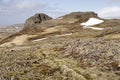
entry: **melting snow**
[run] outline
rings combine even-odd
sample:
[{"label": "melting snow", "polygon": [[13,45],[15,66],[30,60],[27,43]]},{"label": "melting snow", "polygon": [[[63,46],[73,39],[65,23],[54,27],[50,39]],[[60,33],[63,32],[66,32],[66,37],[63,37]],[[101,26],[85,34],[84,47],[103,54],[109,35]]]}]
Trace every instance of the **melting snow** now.
[{"label": "melting snow", "polygon": [[71,33],[67,34],[65,34],[59,35],[54,35],[57,37],[64,36],[68,36],[73,34]]},{"label": "melting snow", "polygon": [[33,42],[41,41],[46,39],[48,38],[43,38],[39,39],[33,40]]},{"label": "melting snow", "polygon": [[103,23],[105,21],[95,18],[91,18],[86,22],[81,23],[81,25],[86,26],[90,26]]},{"label": "melting snow", "polygon": [[100,28],[94,27],[88,27],[95,30],[104,30],[104,28]]},{"label": "melting snow", "polygon": [[86,22],[84,22],[80,24],[81,26],[82,24],[83,28],[90,28],[96,30],[103,30],[104,28],[91,27],[91,26],[103,23],[104,21],[105,20],[101,20],[96,18],[91,18]]},{"label": "melting snow", "polygon": [[[69,33],[67,34],[55,35],[55,37],[59,37],[72,35],[72,33]],[[37,39],[32,41],[32,42],[36,42],[41,41],[48,39],[47,37],[45,38]]]}]

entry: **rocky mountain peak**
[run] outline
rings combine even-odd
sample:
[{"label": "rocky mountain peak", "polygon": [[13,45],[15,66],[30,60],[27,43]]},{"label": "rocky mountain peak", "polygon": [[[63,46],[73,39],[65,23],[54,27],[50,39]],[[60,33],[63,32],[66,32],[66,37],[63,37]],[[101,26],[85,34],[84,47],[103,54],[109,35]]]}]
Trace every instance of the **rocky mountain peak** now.
[{"label": "rocky mountain peak", "polygon": [[31,17],[27,19],[24,25],[24,29],[23,27],[24,31],[26,29],[30,29],[36,26],[37,25],[38,25],[45,21],[52,19],[51,17],[43,13],[38,13],[36,14]]}]

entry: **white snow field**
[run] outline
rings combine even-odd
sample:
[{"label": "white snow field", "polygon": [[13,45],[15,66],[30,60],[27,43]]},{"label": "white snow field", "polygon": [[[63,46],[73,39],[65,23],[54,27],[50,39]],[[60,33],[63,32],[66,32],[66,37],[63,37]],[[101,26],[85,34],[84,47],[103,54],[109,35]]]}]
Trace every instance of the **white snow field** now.
[{"label": "white snow field", "polygon": [[96,18],[91,18],[86,22],[84,22],[80,24],[81,26],[82,24],[83,28],[90,28],[96,30],[103,30],[105,28],[100,28],[92,27],[92,26],[103,23],[104,21],[105,20],[101,20]]}]

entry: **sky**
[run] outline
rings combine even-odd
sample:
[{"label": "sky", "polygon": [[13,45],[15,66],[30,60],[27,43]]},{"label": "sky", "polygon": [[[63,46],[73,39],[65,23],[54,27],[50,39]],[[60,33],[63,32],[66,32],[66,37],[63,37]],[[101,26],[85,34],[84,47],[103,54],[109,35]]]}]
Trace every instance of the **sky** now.
[{"label": "sky", "polygon": [[98,15],[102,18],[120,18],[120,0],[0,0],[0,26],[7,25],[22,23],[24,23],[26,19],[33,15],[37,13],[45,13],[54,18],[56,18],[60,16],[62,16],[71,12],[75,12],[79,11],[83,12],[88,11],[93,11],[97,13],[98,13]]}]

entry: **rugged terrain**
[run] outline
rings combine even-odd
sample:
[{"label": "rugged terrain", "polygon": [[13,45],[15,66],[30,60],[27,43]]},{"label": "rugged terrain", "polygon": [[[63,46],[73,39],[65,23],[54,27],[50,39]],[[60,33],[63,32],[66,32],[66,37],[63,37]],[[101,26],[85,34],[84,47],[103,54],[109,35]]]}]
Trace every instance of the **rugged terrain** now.
[{"label": "rugged terrain", "polygon": [[[99,18],[96,13],[92,12],[74,12],[64,16],[54,19],[45,14],[37,14],[29,18],[26,22],[23,29],[2,40],[0,43],[0,80],[120,80],[120,20],[117,19],[107,20]],[[100,19],[105,21],[103,23],[92,26],[92,27],[105,28],[102,30],[96,30],[88,28],[84,29],[82,25],[79,25],[83,22],[85,22],[90,18],[95,18]]]}]

